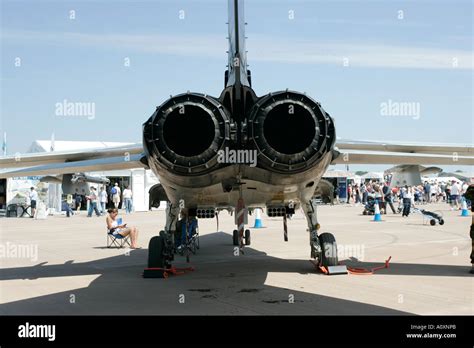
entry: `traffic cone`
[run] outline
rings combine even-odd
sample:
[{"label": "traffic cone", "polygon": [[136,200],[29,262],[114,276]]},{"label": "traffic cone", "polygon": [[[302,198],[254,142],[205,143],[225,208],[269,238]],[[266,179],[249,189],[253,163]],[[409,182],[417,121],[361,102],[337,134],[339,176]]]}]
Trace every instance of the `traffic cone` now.
[{"label": "traffic cone", "polygon": [[261,217],[261,209],[259,208],[255,208],[255,221],[253,229],[254,228],[261,228],[263,227]]},{"label": "traffic cone", "polygon": [[380,210],[378,202],[377,202],[374,204],[375,212],[373,221],[377,222],[382,221]]},{"label": "traffic cone", "polygon": [[462,206],[461,216],[464,217],[468,217],[469,215],[468,209],[467,208],[467,204],[465,199],[463,199],[462,202],[461,206]]}]

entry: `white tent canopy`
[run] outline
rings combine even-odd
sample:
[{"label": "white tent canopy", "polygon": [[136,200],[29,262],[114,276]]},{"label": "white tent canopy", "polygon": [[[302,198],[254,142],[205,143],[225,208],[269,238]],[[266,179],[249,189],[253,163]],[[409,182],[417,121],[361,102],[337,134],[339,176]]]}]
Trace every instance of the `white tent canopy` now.
[{"label": "white tent canopy", "polygon": [[323,178],[350,178],[354,177],[354,173],[349,171],[339,170],[328,170],[323,176]]},{"label": "white tent canopy", "polygon": [[361,179],[365,180],[368,179],[376,179],[383,180],[384,178],[383,173],[381,172],[369,172],[361,176]]}]

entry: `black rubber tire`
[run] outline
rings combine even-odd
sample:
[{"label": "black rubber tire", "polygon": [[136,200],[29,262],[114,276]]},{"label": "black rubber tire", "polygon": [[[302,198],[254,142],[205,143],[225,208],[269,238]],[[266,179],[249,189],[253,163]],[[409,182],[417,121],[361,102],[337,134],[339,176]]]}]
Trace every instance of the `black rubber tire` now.
[{"label": "black rubber tire", "polygon": [[331,233],[322,233],[319,237],[320,244],[322,249],[321,258],[321,264],[326,267],[331,266],[338,266],[337,246],[335,238]]},{"label": "black rubber tire", "polygon": [[245,245],[251,245],[251,234],[249,229],[247,229],[244,231]]},{"label": "black rubber tire", "polygon": [[238,230],[234,230],[233,233],[233,245],[235,246],[239,246],[239,235]]},{"label": "black rubber tire", "polygon": [[442,219],[439,220],[439,225],[444,225],[444,220]]},{"label": "black rubber tire", "polygon": [[164,268],[165,263],[164,250],[164,238],[160,236],[156,236],[151,238],[148,249],[148,268]]},{"label": "black rubber tire", "polygon": [[365,209],[362,214],[365,215],[369,214],[368,213]]},{"label": "black rubber tire", "polygon": [[436,223],[435,219],[431,219],[430,221],[430,225],[433,226],[437,225],[436,224]]}]

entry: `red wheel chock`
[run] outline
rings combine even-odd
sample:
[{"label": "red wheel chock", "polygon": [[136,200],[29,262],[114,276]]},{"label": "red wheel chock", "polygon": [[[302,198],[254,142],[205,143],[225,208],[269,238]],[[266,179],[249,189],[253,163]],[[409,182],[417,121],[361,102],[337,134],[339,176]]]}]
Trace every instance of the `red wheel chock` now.
[{"label": "red wheel chock", "polygon": [[326,267],[320,264],[318,264],[312,260],[310,260],[311,263],[324,274],[329,275],[347,274],[348,272],[347,267],[344,265],[330,266]]},{"label": "red wheel chock", "polygon": [[389,263],[391,259],[391,255],[385,262],[384,265],[369,269],[349,267],[345,265],[341,264],[337,266],[330,266],[326,267],[311,260],[310,261],[315,267],[323,273],[327,275],[343,274],[347,274],[347,273],[355,275],[372,275],[378,270],[382,269],[389,268]]}]

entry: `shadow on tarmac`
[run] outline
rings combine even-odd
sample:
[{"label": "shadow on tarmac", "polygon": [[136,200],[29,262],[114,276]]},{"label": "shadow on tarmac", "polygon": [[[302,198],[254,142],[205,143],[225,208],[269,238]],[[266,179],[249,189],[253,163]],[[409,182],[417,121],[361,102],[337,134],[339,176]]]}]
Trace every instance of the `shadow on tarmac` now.
[{"label": "shadow on tarmac", "polygon": [[[60,265],[49,265],[45,262],[34,266],[0,269],[0,280],[32,280],[42,278],[94,275],[98,276],[86,287],[16,301],[0,305],[0,314],[5,315],[58,315],[71,314],[88,315],[129,314],[133,315],[148,314],[164,315],[183,314],[247,314],[362,315],[402,315],[410,313],[379,306],[322,295],[271,286],[265,284],[269,272],[288,272],[304,274],[312,277],[311,281],[331,281],[331,278],[316,272],[313,265],[307,260],[288,260],[271,257],[260,251],[247,247],[244,255],[234,256],[230,235],[221,232],[201,236],[201,248],[196,256],[192,256],[191,263],[197,271],[164,279],[145,279],[140,277],[147,260],[147,249],[132,250],[128,255],[120,255],[87,262],[75,263],[71,259]],[[470,276],[464,267],[435,265],[390,263],[390,269],[379,270],[376,274],[427,276]],[[346,264],[356,267],[371,268],[384,264],[367,263],[346,259]],[[174,266],[188,266],[177,257]],[[288,303],[292,295],[295,303]]]}]

